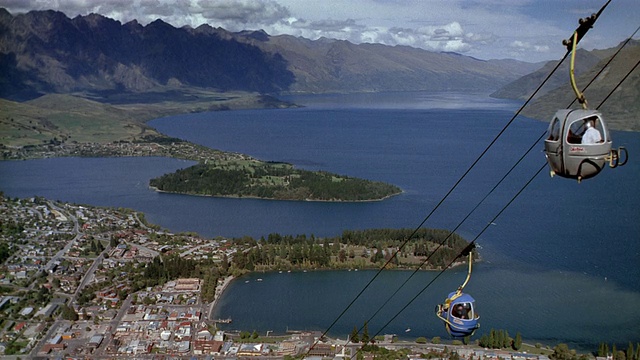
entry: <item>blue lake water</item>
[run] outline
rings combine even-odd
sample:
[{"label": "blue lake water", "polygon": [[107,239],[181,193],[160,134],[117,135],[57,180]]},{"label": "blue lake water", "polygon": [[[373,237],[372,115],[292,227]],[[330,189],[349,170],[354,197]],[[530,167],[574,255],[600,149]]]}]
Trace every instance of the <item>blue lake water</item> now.
[{"label": "blue lake water", "polygon": [[[51,159],[0,163],[0,190],[10,196],[28,197],[34,195],[92,205],[129,207],[147,213],[147,219],[173,231],[194,231],[206,236],[265,236],[271,233],[334,236],[346,229],[398,227],[414,228],[420,224],[511,118],[519,104],[478,95],[412,93],[299,97],[291,99],[307,107],[295,109],[218,112],[177,116],[151,121],[151,125],[164,133],[218,149],[245,153],[261,159],[290,162],[300,167],[389,182],[401,187],[405,193],[384,201],[365,203],[328,203],[209,198],[157,193],[148,188],[149,179],[193,163],[167,158]],[[638,187],[640,172],[640,133],[613,132],[615,146],[627,146],[631,160],[624,168],[606,169],[597,177],[580,183],[550,176],[545,169],[477,241],[483,262],[479,263],[467,289],[478,301],[483,331],[506,328],[512,336],[519,330],[526,339],[584,345],[605,341],[624,343],[640,339],[640,312],[618,312],[622,304],[640,308],[640,195]],[[222,299],[215,315],[233,318],[232,329],[284,332],[288,329],[325,330],[374,273],[365,271],[259,274],[233,283]],[[519,117],[429,219],[424,226],[453,229],[546,129],[547,124]],[[464,271],[448,271],[385,327],[380,328],[435,275],[420,272],[398,296],[370,322],[369,333],[395,333],[412,337],[447,335],[433,314],[433,307],[464,280]],[[545,162],[540,142],[518,168],[457,231],[471,240]],[[355,325],[361,326],[387,297],[383,293],[405,280],[408,272],[385,272],[332,330],[333,335],[349,334]]]}]

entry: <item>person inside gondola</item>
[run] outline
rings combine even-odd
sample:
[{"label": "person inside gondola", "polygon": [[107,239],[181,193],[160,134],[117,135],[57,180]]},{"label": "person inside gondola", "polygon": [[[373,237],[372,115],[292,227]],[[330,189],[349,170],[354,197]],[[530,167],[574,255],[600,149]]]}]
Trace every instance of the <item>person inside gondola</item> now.
[{"label": "person inside gondola", "polygon": [[453,316],[462,319],[468,319],[467,311],[463,305],[464,304],[457,304],[454,309]]},{"label": "person inside gondola", "polygon": [[602,142],[602,138],[600,133],[595,127],[595,123],[593,119],[587,119],[585,124],[586,128],[587,128],[582,137],[581,144],[596,144]]}]

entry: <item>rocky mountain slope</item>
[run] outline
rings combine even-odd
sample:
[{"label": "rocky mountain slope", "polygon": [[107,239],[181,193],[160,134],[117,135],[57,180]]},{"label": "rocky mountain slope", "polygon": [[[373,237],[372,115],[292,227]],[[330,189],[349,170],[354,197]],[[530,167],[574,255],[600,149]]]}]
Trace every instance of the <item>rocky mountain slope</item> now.
[{"label": "rocky mountain slope", "polygon": [[[636,67],[640,58],[640,41],[631,39],[618,54],[614,55],[623,43],[614,48],[601,50],[585,51],[580,49],[576,54],[576,81],[580,89],[584,89],[591,81],[595,79],[584,92],[589,108],[601,110],[610,127],[617,130],[640,131],[640,70]],[[569,73],[569,59],[568,57],[558,70],[528,106],[523,111],[523,115],[540,120],[549,121],[557,109],[580,107],[570,84]],[[549,62],[539,70],[517,80],[494,92],[492,96],[503,98],[522,99],[528,98],[555,66],[558,62]]]},{"label": "rocky mountain slope", "polygon": [[491,91],[535,70],[539,65],[515,61],[499,60],[486,61],[453,53],[437,53],[409,47],[368,44],[357,45],[346,41],[323,39],[314,41],[290,36],[271,36],[261,31],[234,33],[204,25],[194,29],[189,27],[176,28],[160,19],[144,26],[134,21],[124,24],[97,14],[70,18],[57,11],[35,11],[15,16],[0,8],[0,97],[22,101],[48,93],[72,93],[107,101],[113,94],[170,92],[193,87],[223,91],[235,90],[264,93],[293,93],[396,91],[419,90],[450,91],[476,90]]},{"label": "rocky mountain slope", "polygon": [[430,90],[437,91],[484,91],[493,89],[513,79],[537,69],[541,65],[509,60],[482,60],[454,53],[437,53],[406,46],[388,46],[377,44],[353,44],[347,41],[324,39],[312,41],[287,35],[269,37],[263,32],[245,32],[231,35],[234,39],[254,45],[271,54],[281,54],[288,62],[290,71],[294,74],[296,80],[291,86],[289,90],[293,92],[361,92]]}]

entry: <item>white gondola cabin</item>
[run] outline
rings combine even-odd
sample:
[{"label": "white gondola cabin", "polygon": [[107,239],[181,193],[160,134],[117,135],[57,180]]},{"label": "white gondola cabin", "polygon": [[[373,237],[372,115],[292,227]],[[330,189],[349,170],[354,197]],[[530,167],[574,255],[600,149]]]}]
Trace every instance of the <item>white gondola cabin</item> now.
[{"label": "white gondola cabin", "polygon": [[602,116],[598,111],[583,109],[566,109],[557,111],[549,126],[547,137],[545,141],[545,154],[550,167],[552,176],[557,174],[562,177],[580,180],[590,178],[598,174],[610,159],[612,143],[606,124]]}]

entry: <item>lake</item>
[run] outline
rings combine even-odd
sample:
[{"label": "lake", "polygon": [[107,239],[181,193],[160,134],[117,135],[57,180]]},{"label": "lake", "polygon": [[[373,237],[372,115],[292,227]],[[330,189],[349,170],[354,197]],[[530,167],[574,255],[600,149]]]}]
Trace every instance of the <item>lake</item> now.
[{"label": "lake", "polygon": [[[52,159],[0,163],[0,189],[10,196],[28,197],[34,195],[85,204],[128,207],[145,212],[148,220],[174,231],[194,231],[206,236],[266,236],[270,233],[336,236],[346,229],[416,227],[423,221],[506,124],[520,104],[475,94],[404,93],[297,97],[289,99],[306,106],[298,109],[235,111],[183,115],[154,120],[149,124],[166,134],[222,150],[245,153],[264,160],[285,161],[302,168],[316,169],[392,183],[404,189],[404,193],[381,202],[357,203],[303,202],[213,198],[156,193],[148,188],[148,179],[188,166],[193,162],[162,158]],[[624,168],[605,169],[598,177],[581,182],[549,177],[545,169],[477,241],[482,259],[466,290],[476,298],[481,316],[479,335],[492,329],[507,329],[512,336],[519,330],[526,339],[553,343],[562,341],[579,346],[605,341],[623,343],[640,338],[640,312],[623,313],[616,310],[623,304],[640,308],[640,194],[638,190],[640,136],[636,133],[613,132],[615,146],[627,146],[631,160]],[[215,312],[221,317],[233,317],[232,329],[284,332],[288,329],[325,330],[370,278],[370,271],[256,274],[232,283]],[[471,210],[547,128],[545,123],[518,117],[423,226],[454,229]],[[464,271],[448,271],[383,329],[379,329],[427,283],[432,273],[419,273],[369,326],[370,335],[379,332],[411,336],[447,336],[432,309],[464,280]],[[545,162],[540,142],[497,190],[457,230],[466,239],[473,239]],[[385,272],[366,293],[366,297],[332,328],[332,335],[346,335],[368,318],[386,298],[384,292],[405,280],[408,272]]]}]

